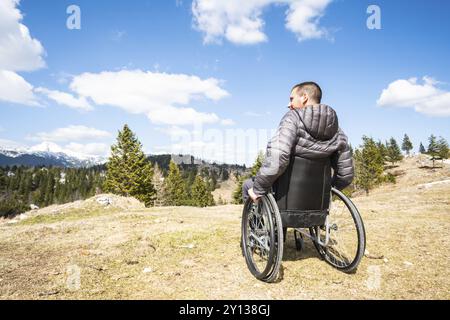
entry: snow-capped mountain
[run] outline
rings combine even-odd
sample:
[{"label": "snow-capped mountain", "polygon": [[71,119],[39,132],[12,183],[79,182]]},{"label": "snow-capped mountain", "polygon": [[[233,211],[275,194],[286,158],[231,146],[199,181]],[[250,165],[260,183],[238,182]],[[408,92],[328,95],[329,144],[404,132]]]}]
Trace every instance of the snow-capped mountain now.
[{"label": "snow-capped mountain", "polygon": [[49,142],[44,142],[40,144],[29,148],[5,148],[0,146],[0,166],[24,165],[27,166],[38,166],[42,165],[49,166],[74,167],[89,167],[95,165],[103,164],[107,161],[107,157],[90,156],[69,151],[70,150],[65,150],[53,143]]}]

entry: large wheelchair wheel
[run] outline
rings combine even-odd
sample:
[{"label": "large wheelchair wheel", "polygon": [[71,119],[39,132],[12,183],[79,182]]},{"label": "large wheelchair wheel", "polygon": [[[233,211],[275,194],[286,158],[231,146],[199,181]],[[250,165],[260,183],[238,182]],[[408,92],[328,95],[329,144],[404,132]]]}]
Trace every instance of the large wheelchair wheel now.
[{"label": "large wheelchair wheel", "polygon": [[283,234],[281,217],[277,206],[274,197],[270,194],[262,197],[256,205],[249,197],[244,206],[242,220],[242,250],[248,267],[251,273],[258,279],[267,282],[272,282],[276,280],[278,275],[283,253]]},{"label": "large wheelchair wheel", "polygon": [[[324,226],[310,228],[309,231],[314,240],[314,244],[319,254],[323,259],[334,267],[344,272],[350,273],[356,270],[365,252],[366,240],[365,231],[362,219],[355,205],[341,192],[333,188],[331,192],[332,200],[330,204],[330,209],[328,217],[328,242],[326,245],[327,231]],[[320,243],[316,240],[320,238]]]}]

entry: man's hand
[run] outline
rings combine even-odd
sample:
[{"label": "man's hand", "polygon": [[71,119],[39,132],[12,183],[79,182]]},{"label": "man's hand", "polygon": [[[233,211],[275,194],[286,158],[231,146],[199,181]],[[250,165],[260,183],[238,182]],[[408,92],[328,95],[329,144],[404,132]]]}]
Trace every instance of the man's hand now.
[{"label": "man's hand", "polygon": [[253,202],[257,203],[261,197],[261,196],[256,195],[253,190],[253,188],[250,188],[248,191],[249,196],[253,201]]}]

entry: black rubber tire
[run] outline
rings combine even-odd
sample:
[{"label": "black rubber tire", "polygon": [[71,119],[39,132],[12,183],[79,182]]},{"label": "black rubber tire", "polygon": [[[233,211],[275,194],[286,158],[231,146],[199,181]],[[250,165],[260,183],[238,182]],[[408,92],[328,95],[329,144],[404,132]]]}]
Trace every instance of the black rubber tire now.
[{"label": "black rubber tire", "polygon": [[[343,202],[347,208],[353,220],[357,234],[358,243],[356,253],[351,262],[343,266],[342,263],[338,263],[334,255],[330,253],[328,249],[322,246],[314,240],[313,242],[320,256],[328,263],[334,267],[344,272],[349,273],[354,272],[357,268],[361,260],[364,255],[366,244],[366,237],[364,225],[362,219],[358,210],[351,200],[341,192],[338,190],[333,188],[330,193],[340,199],[338,200]],[[310,233],[313,238],[316,238],[316,232],[315,228],[309,228]]]},{"label": "black rubber tire", "polygon": [[266,217],[266,221],[268,224],[267,228],[269,239],[269,250],[266,265],[262,268],[258,268],[254,261],[252,254],[252,249],[248,243],[249,239],[249,212],[253,201],[249,198],[244,205],[241,228],[242,236],[242,251],[249,270],[257,279],[267,282],[273,282],[277,277],[281,262],[283,250],[283,234],[280,215],[276,203],[271,194],[261,197],[259,204],[262,215]]},{"label": "black rubber tire", "polygon": [[278,206],[275,199],[272,194],[269,194],[262,199],[262,200],[272,213],[274,232],[275,230],[275,247],[276,249],[272,269],[268,276],[263,279],[266,282],[273,282],[277,280],[283,256],[284,242],[285,237],[283,228],[282,223],[281,215],[279,211]]}]

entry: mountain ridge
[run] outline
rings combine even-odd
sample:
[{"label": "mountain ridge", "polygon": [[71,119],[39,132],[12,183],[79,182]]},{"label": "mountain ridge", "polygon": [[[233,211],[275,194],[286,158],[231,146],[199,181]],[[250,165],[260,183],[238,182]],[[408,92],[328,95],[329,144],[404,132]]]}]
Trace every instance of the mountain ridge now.
[{"label": "mountain ridge", "polygon": [[[75,153],[69,154],[57,148],[53,148],[52,144],[43,144],[30,148],[5,148],[0,146],[0,167],[13,166],[48,166],[71,167],[75,168],[96,166],[106,164],[108,157],[96,156],[88,156]],[[206,166],[215,166],[219,167],[224,166],[236,169],[241,172],[247,169],[244,165],[235,164],[219,163],[215,161],[206,160],[197,158],[191,155],[175,154],[146,154],[146,156],[151,162],[156,162],[161,166],[167,168],[171,159],[180,165],[189,166],[195,165]]]}]

